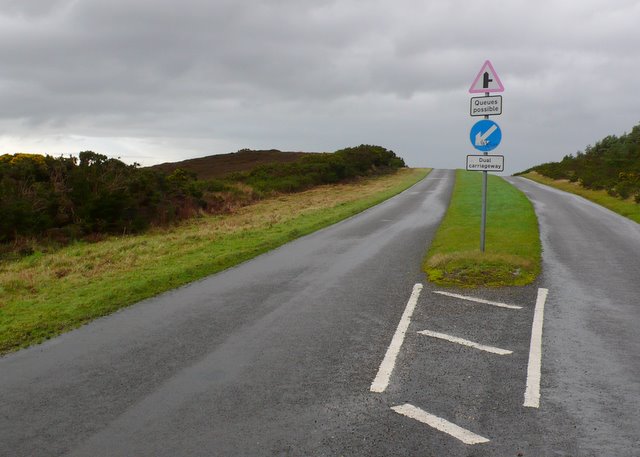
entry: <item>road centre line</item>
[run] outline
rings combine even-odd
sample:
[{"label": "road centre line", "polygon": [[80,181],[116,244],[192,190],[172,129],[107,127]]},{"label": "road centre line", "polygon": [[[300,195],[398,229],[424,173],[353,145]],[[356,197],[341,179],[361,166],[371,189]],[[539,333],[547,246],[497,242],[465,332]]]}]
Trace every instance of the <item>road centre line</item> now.
[{"label": "road centre line", "polygon": [[513,351],[503,349],[495,347],[483,345],[475,342],[442,333],[426,330],[416,332],[416,333],[448,341],[470,347],[480,350],[500,355],[508,355],[513,353]]},{"label": "road centre line", "polygon": [[453,293],[446,292],[442,291],[433,291],[433,293],[461,299],[463,300],[470,301],[478,303],[486,304],[498,307],[510,309],[522,309],[521,306],[512,305],[499,302],[491,301],[483,299],[465,296]]},{"label": "road centre line", "polygon": [[395,332],[374,380],[371,385],[370,391],[380,393],[384,392],[388,386],[390,378],[394,368],[398,354],[403,343],[406,332],[409,326],[411,317],[413,313],[420,294],[423,288],[422,284],[418,283],[414,285],[412,293],[407,303],[406,307]]},{"label": "road centre line", "polygon": [[523,406],[528,407],[539,408],[540,398],[541,366],[542,350],[542,332],[544,316],[544,308],[549,289],[539,288],[534,313],[530,346],[529,359],[527,371],[527,379]]},{"label": "road centre line", "polygon": [[490,440],[467,430],[442,418],[433,415],[419,408],[407,403],[399,406],[391,407],[391,409],[400,414],[416,420],[445,433],[469,445],[479,444],[489,442]]}]

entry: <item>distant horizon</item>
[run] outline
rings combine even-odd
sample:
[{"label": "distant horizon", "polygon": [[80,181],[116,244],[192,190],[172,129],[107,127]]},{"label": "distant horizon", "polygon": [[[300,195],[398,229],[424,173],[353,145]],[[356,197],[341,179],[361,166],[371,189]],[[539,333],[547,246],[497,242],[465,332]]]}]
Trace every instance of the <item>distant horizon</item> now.
[{"label": "distant horizon", "polygon": [[[8,2],[0,6],[0,53],[3,57],[3,72],[0,81],[0,150],[55,155],[88,150],[147,166],[236,151],[241,148],[328,151],[361,144],[376,144],[395,151],[412,167],[464,168],[466,155],[476,153],[469,141],[469,131],[479,117],[470,116],[470,90],[485,62],[491,61],[492,84],[499,80],[504,88],[502,114],[490,116],[501,128],[504,138],[495,152],[504,156],[507,174],[549,161],[557,161],[609,135],[622,135],[639,122],[636,102],[629,94],[637,92],[640,4],[634,1],[607,2],[603,0],[530,3],[521,0],[483,5],[453,0],[373,2],[365,9],[355,0],[336,2],[284,1],[266,4],[255,0],[229,2],[112,0],[108,4],[97,0]],[[479,32],[478,17],[492,23]]]}]

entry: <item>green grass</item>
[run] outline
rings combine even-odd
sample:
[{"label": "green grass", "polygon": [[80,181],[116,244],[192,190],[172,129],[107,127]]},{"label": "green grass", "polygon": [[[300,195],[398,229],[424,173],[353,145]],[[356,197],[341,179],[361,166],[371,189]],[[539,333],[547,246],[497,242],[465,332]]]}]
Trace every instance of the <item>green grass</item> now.
[{"label": "green grass", "polygon": [[480,251],[482,173],[458,170],[451,203],[449,208],[427,254],[423,267],[431,281],[439,285],[464,287],[524,285],[533,281],[540,272],[541,258],[541,248],[537,219],[532,205],[524,194],[500,177],[489,175],[488,188],[487,220],[485,252]]},{"label": "green grass", "polygon": [[580,184],[570,182],[566,180],[554,180],[535,172],[530,172],[521,176],[546,185],[568,192],[581,196],[591,201],[607,208],[640,224],[640,204],[635,203],[632,198],[624,200],[611,196],[605,190],[592,190],[584,188]]},{"label": "green grass", "polygon": [[392,175],[361,180],[354,183],[319,187],[305,192],[278,196],[240,209],[232,215],[201,217],[171,229],[159,229],[140,236],[113,237],[97,243],[79,243],[51,252],[39,252],[19,260],[0,262],[0,353],[5,353],[40,342],[136,302],[233,266],[302,236],[358,213],[389,198],[414,184],[429,173],[424,169],[403,169]]}]

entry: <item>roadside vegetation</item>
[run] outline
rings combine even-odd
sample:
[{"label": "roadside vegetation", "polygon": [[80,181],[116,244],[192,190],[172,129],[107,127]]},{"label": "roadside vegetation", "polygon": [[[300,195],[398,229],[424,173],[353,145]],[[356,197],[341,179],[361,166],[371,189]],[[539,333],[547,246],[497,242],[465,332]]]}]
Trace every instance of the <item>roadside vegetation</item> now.
[{"label": "roadside vegetation", "polygon": [[[49,251],[39,250],[17,259],[0,261],[0,353],[6,353],[45,340],[138,301],[231,267],[292,240],[351,216],[383,201],[411,186],[427,175],[428,170],[402,168],[391,173],[354,180],[346,183],[328,184],[295,193],[275,193],[249,206],[238,207],[229,213],[196,217],[174,225],[153,228],[140,235],[106,236],[101,242],[75,241],[64,247]],[[265,174],[281,172],[268,168],[255,174],[248,173],[243,176],[247,183],[261,182]]]},{"label": "roadside vegetation", "polygon": [[520,175],[521,176],[546,185],[571,193],[581,196],[589,200],[613,211],[640,224],[640,205],[635,202],[631,197],[624,200],[618,197],[612,196],[605,190],[599,190],[587,189],[578,183],[562,179],[553,179],[542,175],[535,171],[531,171]]},{"label": "roadside vegetation", "polygon": [[573,155],[567,155],[561,161],[542,164],[519,173],[524,176],[582,196],[634,220],[640,223],[640,125],[635,125],[631,131],[620,136],[610,135],[597,142],[594,146],[589,146]]},{"label": "roadside vegetation", "polygon": [[482,173],[457,170],[456,181],[450,206],[435,236],[423,265],[430,281],[442,286],[472,287],[487,286],[491,287],[524,285],[533,281],[541,270],[541,246],[537,219],[532,205],[523,193],[498,176],[489,175],[485,253],[480,252],[480,237]]},{"label": "roadside vegetation", "polygon": [[295,162],[259,165],[248,170],[231,174],[221,179],[198,179],[194,171],[177,168],[169,174],[157,169],[141,168],[136,164],[128,165],[119,160],[89,151],[80,152],[79,157],[55,157],[32,154],[1,155],[0,161],[0,251],[36,252],[29,245],[32,240],[49,242],[62,245],[80,239],[98,239],[104,235],[140,233],[153,227],[170,225],[186,219],[207,214],[226,214],[237,208],[279,193],[299,192],[320,185],[344,182],[358,178],[389,173],[405,166],[404,161],[393,152],[379,146],[361,145],[329,153],[303,155]]}]

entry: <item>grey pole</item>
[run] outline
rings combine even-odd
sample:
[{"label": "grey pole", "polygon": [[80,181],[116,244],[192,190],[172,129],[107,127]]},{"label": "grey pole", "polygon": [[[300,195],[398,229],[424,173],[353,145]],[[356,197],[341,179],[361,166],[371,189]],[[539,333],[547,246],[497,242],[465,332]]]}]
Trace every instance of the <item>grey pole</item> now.
[{"label": "grey pole", "polygon": [[[481,252],[485,252],[486,221],[487,199],[487,171],[483,171],[482,196],[482,203],[481,226],[481,231],[480,248]],[[490,96],[490,93],[486,91],[485,95],[486,97]],[[489,119],[489,115],[485,115],[483,119]],[[488,154],[487,152],[484,152],[484,156]]]},{"label": "grey pole", "polygon": [[481,228],[481,247],[480,245],[481,252],[485,252],[485,242],[486,220],[486,216],[487,194],[487,171],[483,171],[482,197],[482,205]]}]

